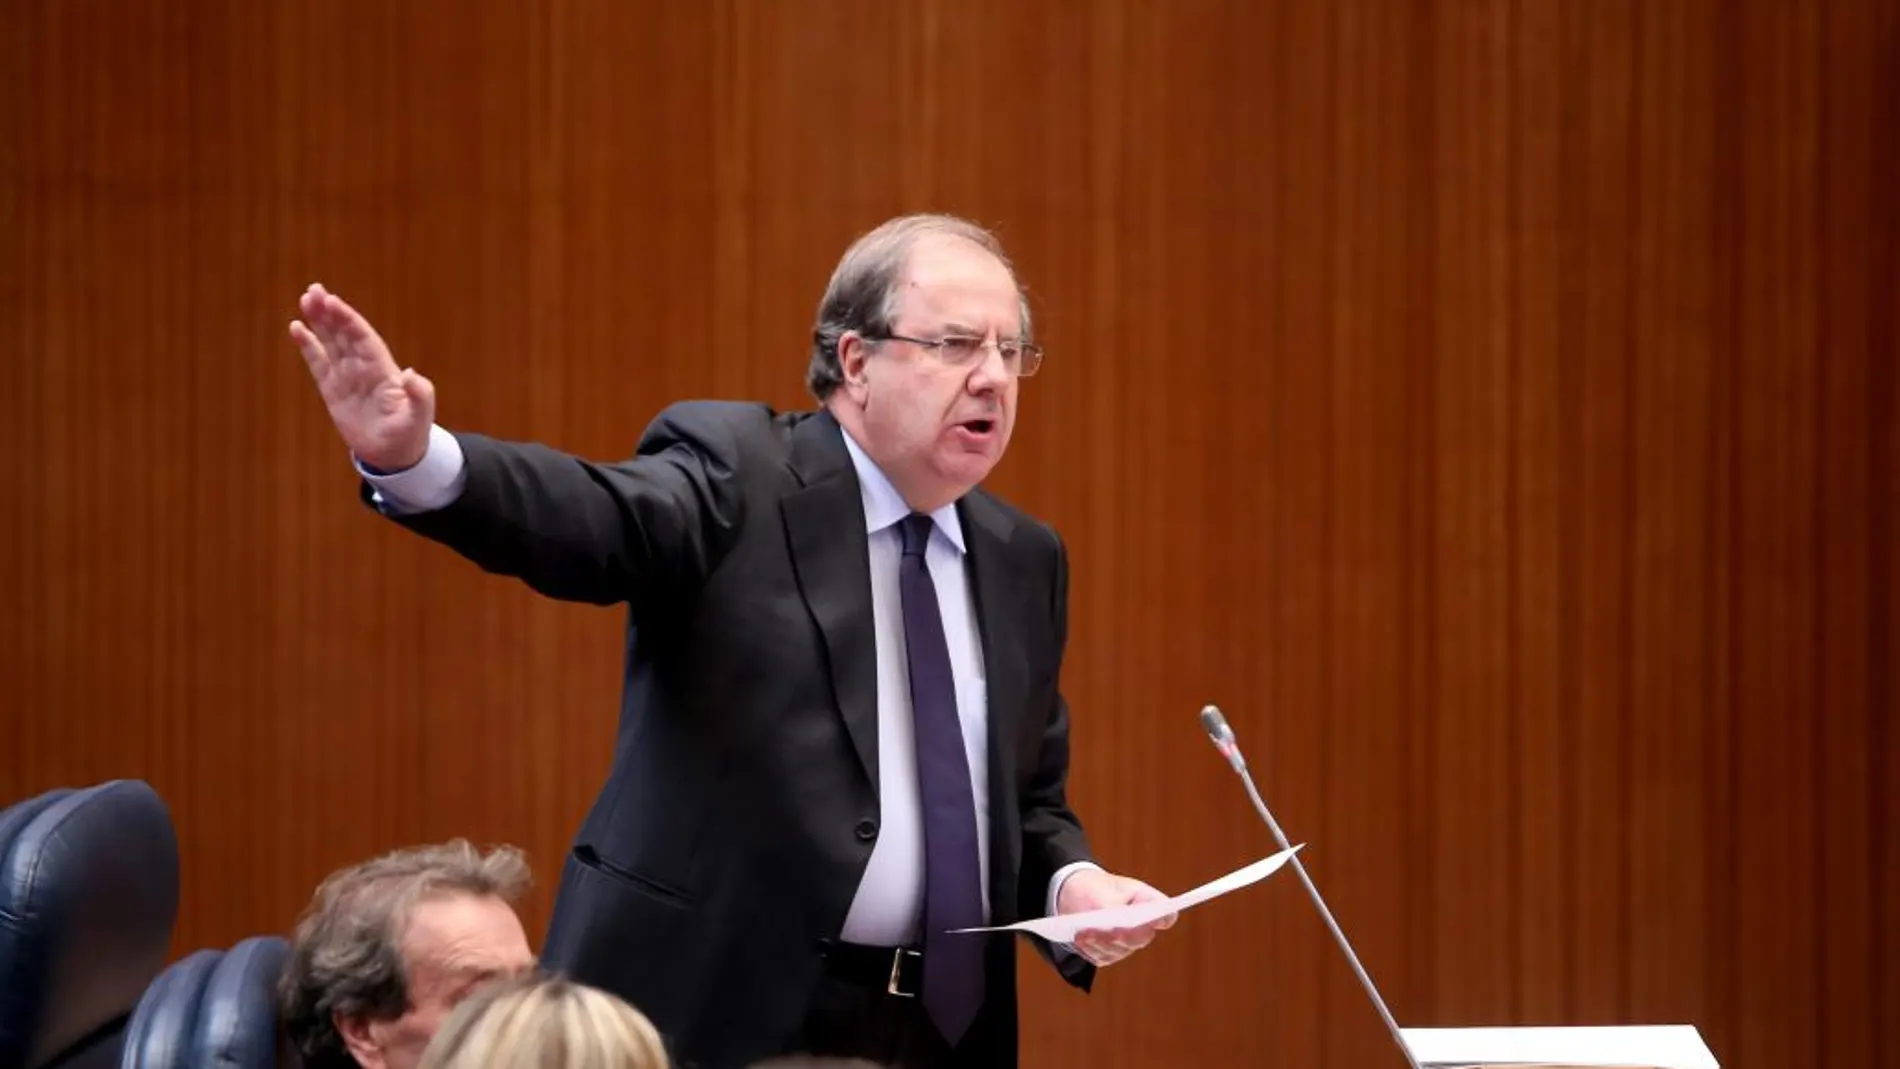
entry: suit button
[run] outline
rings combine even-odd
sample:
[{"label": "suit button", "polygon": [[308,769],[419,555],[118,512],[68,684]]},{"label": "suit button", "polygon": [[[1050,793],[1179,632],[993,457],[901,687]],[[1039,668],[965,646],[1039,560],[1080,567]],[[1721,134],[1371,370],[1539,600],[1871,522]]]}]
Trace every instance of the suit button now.
[{"label": "suit button", "polygon": [[857,838],[862,841],[870,841],[876,838],[878,831],[878,824],[876,820],[869,818],[864,818],[857,823],[854,830]]}]

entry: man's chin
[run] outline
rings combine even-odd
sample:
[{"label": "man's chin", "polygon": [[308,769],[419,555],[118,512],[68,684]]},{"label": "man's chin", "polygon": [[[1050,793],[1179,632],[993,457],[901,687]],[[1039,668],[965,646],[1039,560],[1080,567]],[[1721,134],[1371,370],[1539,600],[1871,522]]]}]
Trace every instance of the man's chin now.
[{"label": "man's chin", "polygon": [[960,450],[941,460],[939,467],[940,474],[949,482],[966,491],[984,481],[993,469],[998,458],[986,452],[964,451]]}]

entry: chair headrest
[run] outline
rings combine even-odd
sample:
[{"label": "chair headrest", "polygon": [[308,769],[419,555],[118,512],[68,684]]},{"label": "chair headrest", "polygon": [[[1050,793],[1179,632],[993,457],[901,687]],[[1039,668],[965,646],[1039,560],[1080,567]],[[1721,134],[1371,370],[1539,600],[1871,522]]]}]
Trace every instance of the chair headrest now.
[{"label": "chair headrest", "polygon": [[212,949],[201,949],[186,956],[165,969],[152,984],[139,1002],[126,1031],[122,1066],[126,1069],[166,1069],[190,1065],[190,1052],[204,990],[223,952]]},{"label": "chair headrest", "polygon": [[226,953],[206,985],[190,1065],[236,1069],[267,1069],[277,1064],[280,1019],[276,985],[290,952],[287,942],[278,936],[260,936],[242,941]]},{"label": "chair headrest", "polygon": [[14,841],[32,820],[54,803],[74,793],[73,788],[57,788],[18,802],[0,812],[0,859],[4,859]]},{"label": "chair headrest", "polygon": [[127,1029],[122,1063],[123,1069],[275,1069],[280,1063],[280,1031],[275,985],[289,952],[287,943],[277,936],[260,936],[244,940],[227,951],[199,950],[173,964],[158,977],[140,1002]]},{"label": "chair headrest", "polygon": [[0,830],[0,1065],[40,1065],[83,1039],[124,1020],[164,962],[176,919],[179,893],[179,862],[176,836],[167,807],[147,783],[122,779],[83,789],[54,791],[10,809]]}]

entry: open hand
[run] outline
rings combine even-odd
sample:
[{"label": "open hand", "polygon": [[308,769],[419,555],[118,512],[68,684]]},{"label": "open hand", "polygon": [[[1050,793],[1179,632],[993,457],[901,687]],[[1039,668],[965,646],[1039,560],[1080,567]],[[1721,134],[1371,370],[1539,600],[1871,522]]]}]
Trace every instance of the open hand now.
[{"label": "open hand", "polygon": [[304,320],[290,322],[289,333],[301,351],[337,430],[355,457],[376,470],[397,471],[416,465],[426,452],[435,410],[434,385],[412,369],[398,367],[385,343],[361,314],[317,283],[303,292],[299,304]]},{"label": "open hand", "polygon": [[[1057,914],[1066,914],[1164,899],[1165,895],[1139,880],[1091,869],[1082,869],[1065,879],[1058,896]],[[1087,929],[1078,932],[1074,944],[1077,951],[1098,967],[1113,964],[1147,945],[1158,931],[1173,926],[1178,916],[1170,914],[1149,924],[1131,928]]]}]

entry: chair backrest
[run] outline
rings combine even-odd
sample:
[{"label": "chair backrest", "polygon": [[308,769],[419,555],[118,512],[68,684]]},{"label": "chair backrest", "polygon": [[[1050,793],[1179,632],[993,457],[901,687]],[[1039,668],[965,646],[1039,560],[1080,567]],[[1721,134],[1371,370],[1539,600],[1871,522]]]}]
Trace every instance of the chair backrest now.
[{"label": "chair backrest", "polygon": [[279,936],[258,936],[243,941],[226,951],[201,949],[175,962],[160,975],[140,1001],[126,1029],[121,1069],[278,1069],[284,1062],[275,985],[288,956],[288,944]]},{"label": "chair backrest", "polygon": [[168,808],[147,783],[121,779],[81,789],[59,789],[22,802],[0,814],[0,1065],[35,1069],[55,1061],[68,1067],[115,1061],[126,1018],[165,960],[177,915],[179,892],[179,848]]}]

